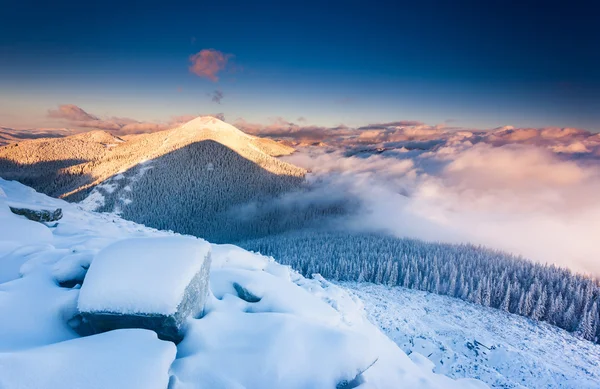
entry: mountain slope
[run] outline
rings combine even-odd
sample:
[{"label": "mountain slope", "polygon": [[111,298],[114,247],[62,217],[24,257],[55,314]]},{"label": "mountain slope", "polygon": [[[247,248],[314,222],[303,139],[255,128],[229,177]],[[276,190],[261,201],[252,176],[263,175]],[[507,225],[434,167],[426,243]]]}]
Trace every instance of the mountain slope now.
[{"label": "mountain slope", "polygon": [[151,226],[199,236],[219,242],[233,241],[251,231],[259,236],[267,232],[254,231],[264,227],[257,225],[249,225],[230,209],[249,202],[264,201],[299,187],[304,181],[305,170],[274,158],[273,155],[284,155],[293,152],[292,148],[246,134],[232,126],[212,117],[199,117],[176,128],[153,133],[117,138],[105,132],[96,131],[58,139],[40,139],[0,148],[0,175],[7,179],[16,179],[52,196],[65,198],[70,201],[82,201],[87,209],[121,213],[127,219]]},{"label": "mountain slope", "polygon": [[565,331],[552,326],[496,310],[467,303],[460,300],[419,291],[366,283],[347,282],[339,284],[351,290],[363,301],[370,320],[377,325],[413,359],[424,356],[431,360],[435,371],[455,378],[466,377],[478,378],[494,388],[566,388],[579,389],[600,387],[600,345],[574,337]]},{"label": "mountain slope", "polygon": [[[24,387],[55,389],[71,386],[95,388],[166,388],[179,389],[222,388],[354,388],[359,386],[364,388],[467,389],[486,388],[481,382],[470,379],[453,380],[445,376],[432,373],[425,365],[414,362],[365,318],[360,303],[343,289],[320,278],[308,279],[269,258],[250,253],[233,245],[211,245],[212,261],[208,301],[203,318],[189,318],[183,341],[177,345],[159,340],[152,331],[139,329],[120,329],[101,334],[82,337],[75,332],[80,287],[59,286],[66,280],[77,280],[85,286],[85,273],[99,251],[119,240],[132,238],[163,239],[175,234],[147,228],[112,215],[83,211],[80,206],[44,196],[18,183],[0,179],[0,313],[0,387],[9,389]],[[10,213],[8,204],[31,208],[62,209],[65,216],[52,228]],[[238,291],[240,287],[259,297],[260,301],[249,301]],[[140,246],[139,256],[143,259],[145,247]]]},{"label": "mountain slope", "polygon": [[598,305],[600,301],[600,284],[598,280],[566,269],[537,263],[506,253],[466,244],[448,244],[396,237],[380,233],[368,233],[321,230],[298,231],[241,242],[239,246],[268,255],[272,255],[306,275],[318,273],[329,279],[341,281],[364,281],[421,290],[457,298],[476,304],[494,308],[540,321],[544,321],[595,342],[600,340]]}]

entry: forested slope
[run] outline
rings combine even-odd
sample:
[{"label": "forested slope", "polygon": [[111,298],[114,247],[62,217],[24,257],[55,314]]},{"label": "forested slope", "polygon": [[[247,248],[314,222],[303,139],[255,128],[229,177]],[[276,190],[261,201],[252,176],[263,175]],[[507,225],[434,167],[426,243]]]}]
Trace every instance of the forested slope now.
[{"label": "forested slope", "polygon": [[406,287],[459,298],[473,303],[495,308],[555,325],[588,340],[598,342],[600,338],[600,320],[598,306],[600,302],[600,284],[596,280],[573,273],[567,269],[535,263],[515,256],[477,246],[437,243],[373,234],[309,231],[262,238],[239,243],[244,248],[273,256],[283,263],[288,264],[306,276],[319,272],[323,277],[343,281],[355,281]]}]

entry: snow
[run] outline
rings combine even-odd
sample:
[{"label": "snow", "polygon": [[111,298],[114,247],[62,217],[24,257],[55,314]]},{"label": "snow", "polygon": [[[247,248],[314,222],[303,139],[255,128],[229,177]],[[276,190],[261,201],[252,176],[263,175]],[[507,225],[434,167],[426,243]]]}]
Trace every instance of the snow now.
[{"label": "snow", "polygon": [[59,288],[53,280],[45,274],[34,274],[8,282],[0,284],[0,348],[0,352],[11,351],[43,346],[73,338],[77,336],[67,323],[76,304],[78,291],[64,288]]},{"label": "snow", "polygon": [[96,186],[86,198],[85,198],[79,203],[82,208],[89,211],[93,211],[98,209],[105,204],[105,198]]},{"label": "snow", "polygon": [[[3,278],[0,290],[0,388],[55,388],[74,387],[97,388],[244,388],[332,388],[362,384],[360,388],[483,388],[482,383],[471,379],[454,379],[435,373],[422,361],[414,362],[376,327],[367,320],[361,302],[345,290],[318,277],[308,279],[269,258],[229,245],[212,245],[211,289],[202,319],[188,319],[183,340],[177,347],[172,343],[158,340],[155,333],[142,329],[118,330],[81,338],[71,327],[78,319],[77,303],[100,309],[118,306],[124,310],[171,310],[185,280],[178,275],[175,267],[190,277],[198,258],[207,253],[209,244],[201,240],[147,228],[111,215],[85,211],[80,206],[40,195],[19,183],[0,180],[0,186],[10,200],[52,208],[62,208],[64,215],[56,228],[48,228],[39,223],[23,220],[26,231],[41,226],[50,230],[50,242],[38,233],[20,237],[0,235],[0,274]],[[160,261],[161,272],[146,272],[145,263],[167,258],[168,268]],[[61,287],[60,282],[80,279],[90,266],[82,287]],[[0,226],[13,219],[9,213],[0,211]],[[97,271],[112,281],[100,284],[93,274]],[[153,288],[141,288],[153,282]],[[120,287],[123,296],[114,293]]]},{"label": "snow", "polygon": [[[144,159],[139,162],[135,174],[127,176],[122,172],[114,176],[109,178],[100,184],[96,185],[86,197],[78,203],[83,210],[92,211],[97,211],[106,205],[106,195],[112,194],[121,186],[123,187],[117,200],[126,205],[132,204],[133,200],[127,197],[132,190],[131,185],[140,180],[147,171],[154,167],[149,164],[153,160]],[[120,204],[115,204],[113,213],[118,216],[121,212],[121,208]]]},{"label": "snow", "polygon": [[52,274],[56,281],[60,283],[76,280],[83,280],[86,274],[92,260],[93,260],[95,252],[91,250],[86,250],[86,251],[69,254],[63,257],[55,263],[52,269]]},{"label": "snow", "polygon": [[127,389],[165,389],[169,381],[169,368],[176,356],[176,349],[173,343],[160,341],[152,331],[138,329],[113,331],[88,337],[61,342],[47,346],[9,354],[0,354],[0,388],[31,388],[42,389],[46,388]]},{"label": "snow", "polygon": [[78,306],[81,312],[110,312],[127,314],[148,313],[170,315],[175,313],[192,278],[200,271],[206,260],[210,261],[210,244],[203,240],[190,237],[175,236],[156,238],[137,238],[120,241],[111,245],[100,252],[91,264],[80,293]]},{"label": "snow", "polygon": [[[401,384],[414,388],[486,388],[474,380],[455,381],[419,368],[387,338],[365,319],[361,306],[340,288],[320,278],[307,280],[288,268],[229,245],[215,247],[214,254],[216,259],[211,278],[211,285],[214,296],[203,319],[190,320],[187,336],[178,347],[178,357],[172,368],[176,378],[173,388],[224,388],[241,387],[249,389],[271,387],[300,388],[334,387],[345,381],[351,381],[360,373],[365,371],[360,379],[375,388],[397,388]],[[259,302],[253,303],[242,300],[230,283],[238,283],[260,298]],[[252,258],[239,269],[235,260],[236,252]]]},{"label": "snow", "polygon": [[577,338],[559,328],[494,309],[468,303],[458,299],[397,287],[390,287],[365,283],[344,283],[340,284],[351,290],[362,300],[372,322],[376,324],[407,353],[414,362],[422,366],[429,365],[434,371],[454,378],[469,377],[478,378],[492,387],[505,388],[600,388],[600,346]]},{"label": "snow", "polygon": [[[2,236],[4,242],[17,242],[21,244],[33,239],[38,242],[52,242],[52,235],[48,228],[42,224],[32,225],[29,220],[24,217],[13,214],[10,210],[8,204],[4,198],[0,196],[0,215],[4,222],[0,224],[0,236]],[[2,250],[2,245],[0,245],[0,250]]]}]

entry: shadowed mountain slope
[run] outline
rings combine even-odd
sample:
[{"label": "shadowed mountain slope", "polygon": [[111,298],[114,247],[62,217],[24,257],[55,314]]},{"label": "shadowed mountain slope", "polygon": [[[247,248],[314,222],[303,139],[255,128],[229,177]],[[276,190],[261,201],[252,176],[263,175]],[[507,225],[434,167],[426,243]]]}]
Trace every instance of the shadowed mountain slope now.
[{"label": "shadowed mountain slope", "polygon": [[281,194],[297,188],[303,183],[303,177],[299,176],[273,173],[218,142],[211,139],[190,144],[162,156],[135,166],[95,187],[82,204],[85,208],[118,213],[123,217],[158,229],[175,231],[210,239],[216,242],[231,242],[247,236],[263,236],[272,232],[271,224],[245,218],[235,208],[250,202],[265,202]]}]

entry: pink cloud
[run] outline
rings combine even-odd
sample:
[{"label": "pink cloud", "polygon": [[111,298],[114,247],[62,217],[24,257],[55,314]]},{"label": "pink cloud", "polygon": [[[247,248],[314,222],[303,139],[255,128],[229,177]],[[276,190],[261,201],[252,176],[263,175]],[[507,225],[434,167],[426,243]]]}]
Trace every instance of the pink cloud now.
[{"label": "pink cloud", "polygon": [[171,126],[166,124],[153,123],[141,122],[136,123],[132,123],[125,125],[118,130],[118,133],[123,135],[128,134],[134,134],[155,132],[165,130],[171,128]]},{"label": "pink cloud", "polygon": [[306,143],[323,141],[324,140],[333,140],[343,136],[353,134],[355,131],[344,125],[340,125],[335,127],[313,126],[302,126],[288,121],[281,117],[276,117],[271,119],[269,124],[252,123],[248,122],[242,118],[238,118],[233,124],[244,132],[255,135],[279,138],[287,138]]},{"label": "pink cloud", "polygon": [[88,113],[79,107],[75,105],[71,104],[65,104],[60,106],[55,110],[49,110],[48,113],[49,118],[63,119],[71,121],[85,121],[98,120],[98,117],[95,116]]},{"label": "pink cloud", "polygon": [[104,119],[89,113],[77,106],[72,104],[59,105],[57,109],[48,111],[48,117],[56,119],[61,119],[66,121],[72,126],[79,128],[85,128],[98,129],[108,131],[116,135],[122,135],[142,133],[154,132],[163,130],[177,126],[182,122],[161,123],[141,122],[131,118],[121,117],[110,117]]},{"label": "pink cloud", "polygon": [[218,81],[217,74],[225,69],[229,60],[233,57],[233,55],[224,53],[213,49],[204,49],[199,52],[191,56],[190,55],[191,66],[189,67],[189,71],[201,77],[206,78],[214,82]]},{"label": "pink cloud", "polygon": [[122,126],[114,122],[106,120],[92,120],[88,121],[83,121],[73,122],[72,124],[78,127],[92,128],[110,131],[116,131],[120,130]]}]

